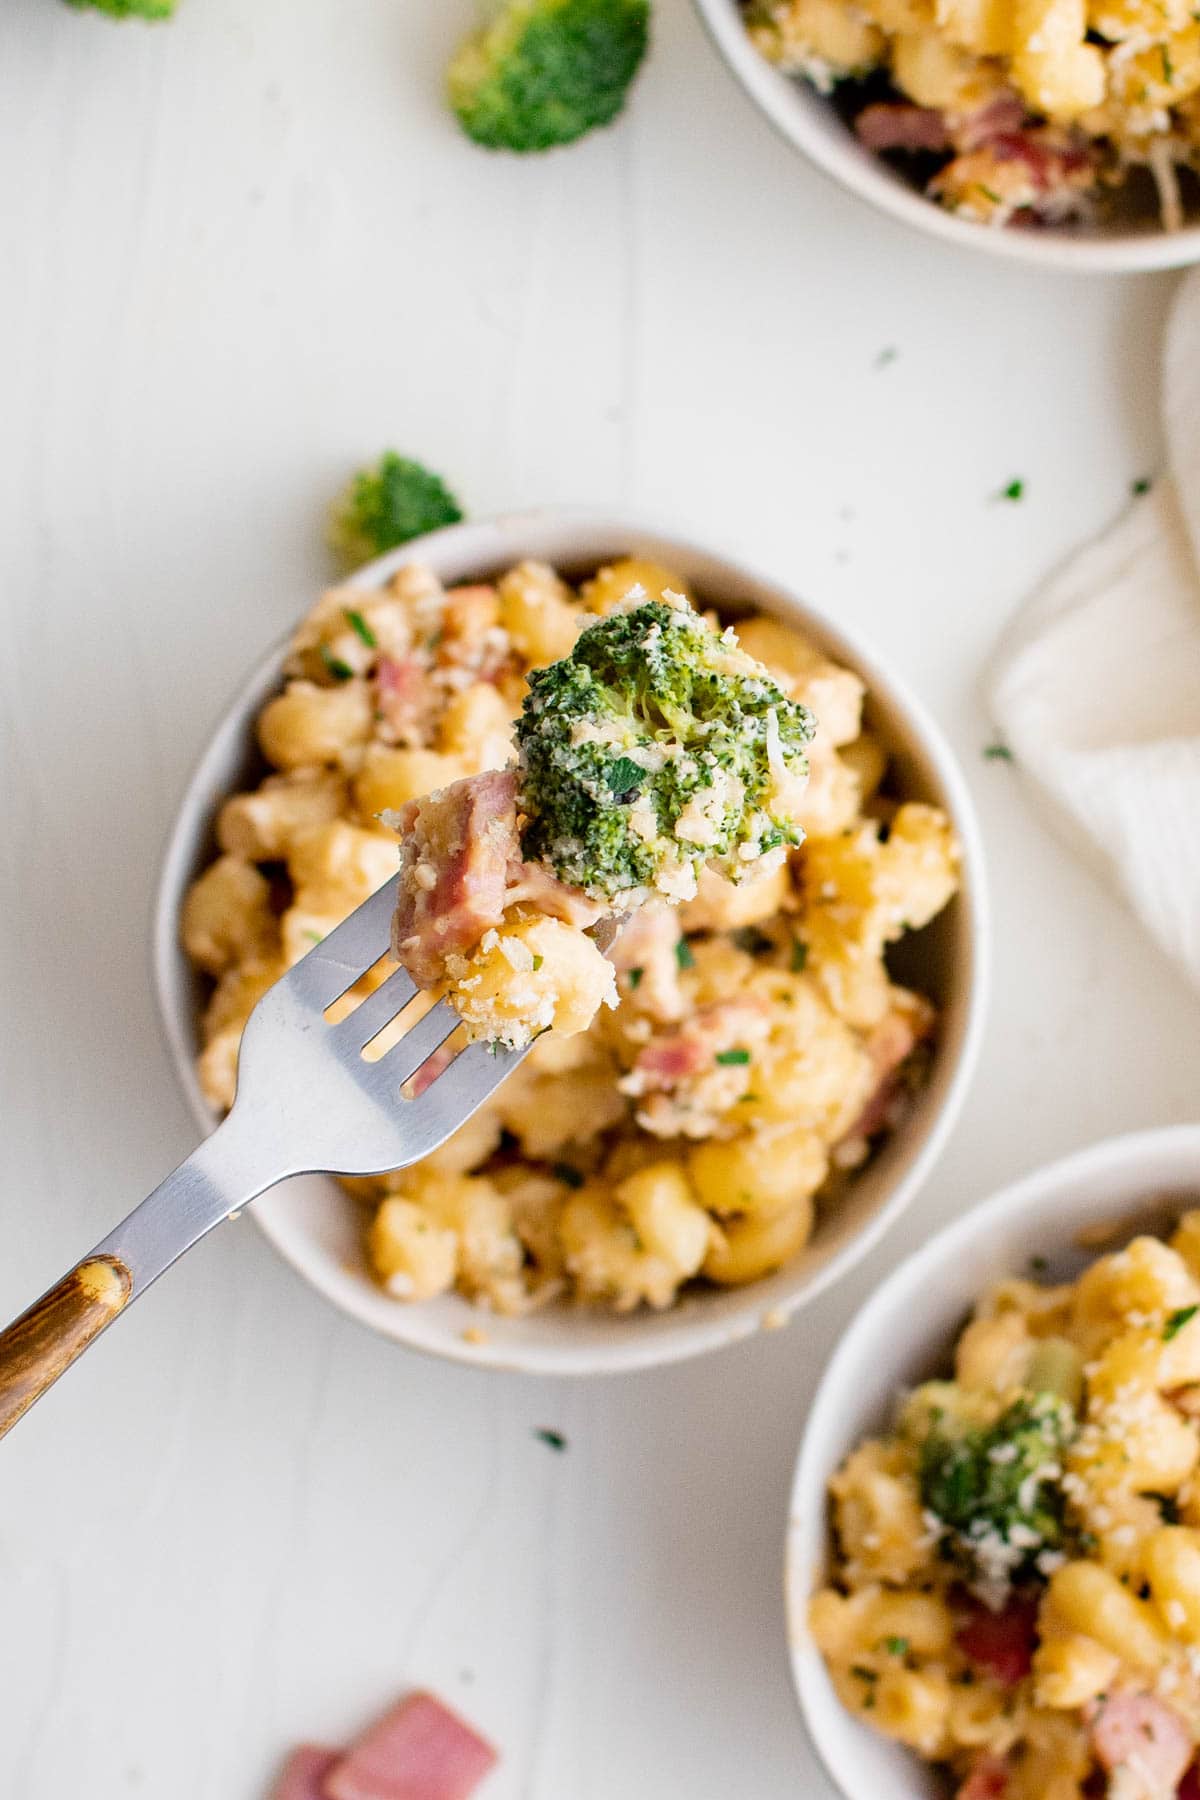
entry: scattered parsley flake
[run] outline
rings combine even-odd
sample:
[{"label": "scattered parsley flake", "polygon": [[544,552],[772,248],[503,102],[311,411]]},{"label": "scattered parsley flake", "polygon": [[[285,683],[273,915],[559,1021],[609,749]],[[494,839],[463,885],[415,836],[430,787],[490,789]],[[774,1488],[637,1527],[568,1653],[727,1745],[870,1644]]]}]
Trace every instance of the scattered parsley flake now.
[{"label": "scattered parsley flake", "polygon": [[533,960],[533,971],[536,972],[540,970],[544,963],[544,956],[535,953]]},{"label": "scattered parsley flake", "polygon": [[897,359],[900,351],[894,346],[885,346],[876,355],[873,366],[877,370],[882,370],[892,365]]},{"label": "scattered parsley flake", "polygon": [[568,1447],[568,1440],[565,1435],[558,1431],[550,1428],[534,1428],[533,1436],[553,1450],[560,1453],[566,1451]]},{"label": "scattered parsley flake", "polygon": [[628,757],[619,757],[607,771],[607,782],[614,796],[621,798],[638,787],[643,780],[646,772],[638,764]]},{"label": "scattered parsley flake", "polygon": [[370,649],[376,649],[379,644],[375,634],[360,611],[348,608],[345,611],[345,617],[348,623],[366,647]]},{"label": "scattered parsley flake", "polygon": [[795,937],[792,942],[790,961],[790,972],[799,973],[805,969],[808,957],[808,946],[804,941]]},{"label": "scattered parsley flake", "polygon": [[907,1655],[910,1647],[909,1639],[902,1636],[888,1636],[883,1641],[883,1647],[889,1655],[903,1657]]},{"label": "scattered parsley flake", "polygon": [[1148,493],[1153,485],[1150,477],[1141,477],[1132,481],[1130,485],[1130,492],[1133,497],[1141,497]]},{"label": "scattered parsley flake", "polygon": [[1001,761],[1011,763],[1015,761],[1013,752],[1006,744],[995,742],[984,747],[982,754],[985,760],[994,761]]},{"label": "scattered parsley flake", "polygon": [[315,944],[318,944],[323,941],[323,934],[317,932],[311,929],[306,929],[303,935]]},{"label": "scattered parsley flake", "polygon": [[680,938],[675,947],[675,954],[678,967],[682,970],[693,968],[695,961],[695,957],[690,945],[685,938]]},{"label": "scattered parsley flake", "polygon": [[1173,84],[1173,65],[1168,46],[1164,43],[1160,47],[1164,82],[1169,85]]},{"label": "scattered parsley flake", "polygon": [[1169,1343],[1200,1310],[1200,1305],[1194,1304],[1174,1311],[1169,1315],[1163,1329],[1162,1340]]},{"label": "scattered parsley flake", "polygon": [[1025,481],[1020,478],[1014,478],[1005,487],[1001,489],[996,498],[1011,502],[1019,502],[1025,495]]},{"label": "scattered parsley flake", "polygon": [[631,990],[636,990],[642,981],[644,970],[640,967],[633,967],[627,971],[627,975],[629,986]]},{"label": "scattered parsley flake", "polygon": [[321,659],[329,673],[338,681],[346,681],[353,678],[354,670],[345,662],[332,654],[327,645],[322,644],[320,648]]},{"label": "scattered parsley flake", "polygon": [[[978,189],[993,205],[1000,206],[1004,203],[1002,197],[993,189],[982,183],[974,184]],[[1012,498],[1019,498],[1019,495],[1011,495]]]},{"label": "scattered parsley flake", "polygon": [[725,1066],[737,1066],[748,1065],[751,1059],[749,1050],[744,1048],[732,1048],[717,1053],[715,1059],[718,1064]]}]

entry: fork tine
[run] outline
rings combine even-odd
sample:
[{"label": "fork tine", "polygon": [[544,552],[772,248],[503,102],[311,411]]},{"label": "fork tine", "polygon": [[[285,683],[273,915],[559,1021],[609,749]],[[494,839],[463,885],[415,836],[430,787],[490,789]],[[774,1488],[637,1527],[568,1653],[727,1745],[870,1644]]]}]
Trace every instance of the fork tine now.
[{"label": "fork tine", "polygon": [[404,1008],[417,992],[416,985],[405,969],[396,969],[374,992],[369,995],[343,1020],[335,1028],[341,1036],[351,1038],[360,1048],[365,1045]]},{"label": "fork tine", "polygon": [[323,1009],[341,996],[389,949],[391,920],[396,905],[397,874],[332,931],[293,967],[286,979],[293,989],[302,991],[306,998]]},{"label": "fork tine", "polygon": [[360,1061],[361,1071],[360,1078],[373,1093],[398,1095],[399,1088],[459,1026],[462,1022],[446,1000],[442,1000],[409,1031],[381,1058],[373,1062]]},{"label": "fork tine", "polygon": [[414,1160],[418,1160],[443,1143],[479,1108],[528,1053],[529,1045],[517,1050],[493,1049],[483,1043],[475,1043],[465,1048],[450,1065],[422,1094],[410,1103],[406,1113],[405,1134]]}]

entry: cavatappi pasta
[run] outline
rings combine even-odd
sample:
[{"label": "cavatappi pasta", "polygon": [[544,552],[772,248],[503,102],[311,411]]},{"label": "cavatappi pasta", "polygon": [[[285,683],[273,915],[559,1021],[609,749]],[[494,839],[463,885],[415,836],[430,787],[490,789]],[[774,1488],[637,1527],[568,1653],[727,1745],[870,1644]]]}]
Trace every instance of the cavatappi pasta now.
[{"label": "cavatappi pasta", "polygon": [[[958,886],[958,849],[948,820],[935,808],[886,796],[887,748],[862,726],[863,683],[788,626],[762,616],[735,622],[739,640],[819,721],[800,818],[808,841],[765,877],[730,885],[708,870],[683,908],[646,907],[632,917],[617,945],[619,1003],[576,1037],[549,1031],[486,1107],[424,1164],[389,1177],[345,1184],[368,1205],[367,1250],[376,1276],[397,1299],[416,1300],[454,1289],[497,1311],[516,1313],[565,1295],[622,1309],[668,1306],[688,1280],[743,1284],[776,1269],[805,1245],[815,1214],[897,1121],[922,1073],[937,1019],[929,999],[892,981],[887,947],[943,910]],[[494,581],[445,590],[429,570],[410,564],[383,589],[340,588],[325,594],[295,635],[282,692],[264,706],[257,731],[270,772],[254,791],[230,797],[217,818],[218,857],[189,890],[180,924],[186,952],[215,984],[202,1020],[201,1085],[216,1108],[232,1104],[240,1032],[263,989],[397,870],[397,841],[378,816],[465,776],[506,766],[528,671],[562,657],[586,622],[641,586],[650,597],[687,588],[672,572],[629,559],[572,588],[547,566],[524,563]],[[379,966],[342,1003],[348,1009],[390,971]]]},{"label": "cavatappi pasta", "polygon": [[1173,230],[1184,220],[1176,171],[1200,167],[1200,25],[1186,0],[744,0],[747,28],[761,52],[785,72],[802,75],[826,93],[843,83],[856,133],[869,150],[903,155],[932,198],[963,216],[991,224],[1054,222],[1087,216],[1140,165],[1157,183],[1162,222]]},{"label": "cavatappi pasta", "polygon": [[1165,1800],[1200,1790],[1200,1212],[1185,1213],[1169,1243],[1146,1235],[1097,1260],[1073,1283],[1050,1287],[1025,1278],[1004,1279],[983,1294],[955,1349],[953,1380],[930,1382],[902,1397],[892,1430],[855,1448],[830,1483],[836,1549],[829,1581],[810,1602],[810,1628],[843,1703],[877,1729],[947,1769],[960,1800]]}]

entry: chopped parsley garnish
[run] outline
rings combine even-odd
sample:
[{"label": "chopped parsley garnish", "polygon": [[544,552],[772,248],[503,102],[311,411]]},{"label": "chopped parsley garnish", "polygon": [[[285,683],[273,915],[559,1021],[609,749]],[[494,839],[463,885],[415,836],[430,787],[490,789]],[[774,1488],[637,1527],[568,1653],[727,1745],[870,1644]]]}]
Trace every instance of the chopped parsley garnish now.
[{"label": "chopped parsley garnish", "polygon": [[909,1639],[902,1636],[888,1636],[883,1641],[883,1647],[889,1655],[899,1657],[907,1656],[910,1646]]},{"label": "chopped parsley garnish", "polygon": [[1164,43],[1160,48],[1164,82],[1169,85],[1173,84],[1173,65],[1168,46]]},{"label": "chopped parsley garnish", "polygon": [[615,796],[619,798],[630,793],[639,786],[645,777],[646,771],[629,757],[619,757],[607,772],[608,785]]},{"label": "chopped parsley garnish", "polygon": [[327,645],[322,644],[320,648],[321,659],[329,673],[338,681],[345,681],[353,678],[354,671],[346,662],[332,654]]},{"label": "chopped parsley garnish", "polygon": [[805,969],[809,954],[807,944],[798,938],[793,938],[790,959],[790,972],[799,973]]},{"label": "chopped parsley garnish", "polygon": [[[999,206],[1003,205],[1003,199],[995,190],[982,183],[977,182],[975,185],[982,194],[994,205]],[[1015,498],[1019,496],[1009,496]]]},{"label": "chopped parsley garnish", "polygon": [[985,760],[1011,762],[1015,760],[1012,750],[1005,744],[997,742],[985,746],[982,753]]},{"label": "chopped parsley garnish", "polygon": [[1131,482],[1130,487],[1131,494],[1135,497],[1140,497],[1146,494],[1151,490],[1152,482],[1149,477],[1141,477]]},{"label": "chopped parsley garnish", "polygon": [[643,978],[644,970],[640,967],[633,967],[627,971],[627,976],[629,984],[631,990],[636,990],[640,984]]},{"label": "chopped parsley garnish", "polygon": [[303,935],[315,944],[318,944],[323,941],[323,934],[311,929],[304,930]]},{"label": "chopped parsley garnish", "polygon": [[360,611],[347,608],[345,612],[345,617],[348,623],[366,647],[373,649],[378,648],[378,641],[373,631]]},{"label": "chopped parsley garnish", "polygon": [[1177,1310],[1169,1315],[1164,1326],[1162,1334],[1163,1341],[1170,1342],[1179,1332],[1200,1310],[1200,1306],[1194,1304]]},{"label": "chopped parsley garnish", "polygon": [[749,1064],[751,1059],[749,1050],[742,1048],[732,1048],[717,1053],[715,1059],[718,1064],[725,1066],[740,1066]]},{"label": "chopped parsley garnish", "polygon": [[544,963],[544,957],[536,953],[533,957],[533,971],[536,972],[540,970]]},{"label": "chopped parsley garnish", "polygon": [[550,1428],[535,1428],[533,1432],[534,1437],[556,1452],[564,1452],[568,1447],[568,1441],[565,1435],[558,1431]]},{"label": "chopped parsley garnish", "polygon": [[584,1176],[576,1167],[564,1162],[556,1162],[553,1167],[553,1173],[557,1179],[574,1189],[580,1189],[584,1184]]},{"label": "chopped parsley garnish", "polygon": [[893,346],[886,346],[879,351],[874,360],[874,366],[876,370],[881,370],[889,366],[897,360],[899,353],[897,348]]},{"label": "chopped parsley garnish", "polygon": [[1025,489],[1025,481],[1020,478],[1014,478],[1002,489],[996,497],[1011,502],[1018,502],[1024,497]]},{"label": "chopped parsley garnish", "polygon": [[695,957],[690,945],[685,938],[680,938],[675,947],[675,956],[679,969],[684,970],[692,968],[695,962]]}]

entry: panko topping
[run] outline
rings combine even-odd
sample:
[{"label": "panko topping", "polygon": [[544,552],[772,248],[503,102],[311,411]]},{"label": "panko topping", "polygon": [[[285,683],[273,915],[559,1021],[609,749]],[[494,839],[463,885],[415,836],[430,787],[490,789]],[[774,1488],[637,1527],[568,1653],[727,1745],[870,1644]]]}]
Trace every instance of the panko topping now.
[{"label": "panko topping", "polygon": [[1200,1212],[1185,1213],[1169,1243],[1145,1236],[1096,1261],[1074,1282],[1049,1287],[1024,1278],[1003,1279],[983,1293],[955,1348],[953,1378],[926,1382],[899,1400],[893,1429],[856,1447],[830,1482],[836,1546],[827,1583],[810,1602],[810,1628],[843,1703],[877,1729],[945,1768],[959,1800],[1174,1800],[1200,1789]]},{"label": "panko topping", "polygon": [[[924,1076],[938,1029],[934,1005],[890,974],[889,947],[938,916],[958,889],[959,847],[941,811],[889,793],[887,747],[862,723],[863,683],[789,625],[758,615],[723,622],[696,611],[676,573],[630,557],[572,588],[545,564],[523,563],[492,580],[445,588],[427,568],[407,564],[380,590],[346,585],[326,593],[296,632],[281,688],[258,719],[265,778],[221,807],[216,858],[191,887],[181,922],[186,951],[213,984],[202,1022],[201,1084],[216,1109],[233,1104],[240,1032],[264,989],[396,872],[398,823],[406,877],[396,945],[434,992],[450,992],[464,1026],[414,1080],[423,1087],[469,1035],[516,1042],[541,1032],[523,1064],[447,1144],[413,1169],[344,1185],[363,1201],[369,1266],[398,1302],[456,1291],[485,1308],[516,1314],[563,1297],[620,1310],[669,1306],[688,1283],[740,1284],[765,1276],[802,1251],[817,1219],[904,1115]],[[634,908],[607,959],[587,933],[605,914]],[[385,960],[337,1005],[348,1012],[397,966]]]}]

